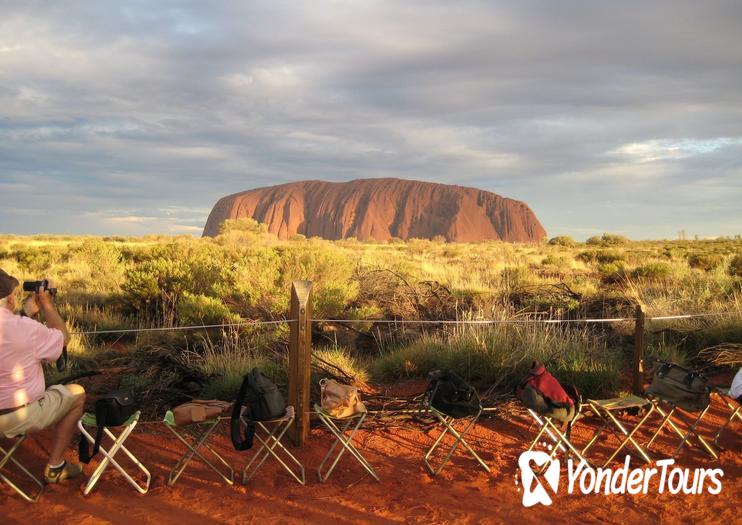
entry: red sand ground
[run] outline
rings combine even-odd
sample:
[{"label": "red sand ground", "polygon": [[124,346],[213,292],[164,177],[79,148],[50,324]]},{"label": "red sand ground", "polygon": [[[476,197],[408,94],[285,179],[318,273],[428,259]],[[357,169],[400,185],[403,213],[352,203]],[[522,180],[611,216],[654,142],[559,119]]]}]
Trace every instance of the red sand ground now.
[{"label": "red sand ground", "polygon": [[[315,470],[330,443],[330,434],[318,428],[313,429],[309,446],[296,452],[307,468],[307,487],[298,486],[273,462],[267,462],[249,486],[226,486],[197,461],[193,461],[174,489],[165,486],[166,474],[182,450],[180,444],[160,425],[142,425],[126,443],[149,468],[153,476],[150,493],[142,496],[136,493],[113,468],[108,469],[90,496],[84,497],[79,489],[83,481],[73,480],[62,486],[49,486],[38,505],[27,504],[3,484],[0,493],[3,523],[110,523],[117,524],[146,523],[210,524],[223,523],[514,523],[653,523],[735,523],[742,501],[739,479],[742,463],[738,422],[721,440],[726,448],[719,463],[711,463],[696,446],[684,451],[678,463],[685,467],[724,468],[722,494],[693,496],[662,494],[629,496],[569,495],[565,492],[566,478],[563,467],[560,489],[551,507],[524,508],[515,482],[517,458],[533,435],[534,428],[523,415],[503,420],[498,416],[480,422],[470,441],[494,471],[488,475],[463,453],[435,479],[426,474],[421,459],[438,431],[407,420],[397,426],[361,432],[358,440],[360,449],[376,468],[382,482],[374,482],[347,454],[326,484],[317,483]],[[19,456],[35,471],[42,471],[49,435],[42,434],[28,440]],[[226,426],[214,443],[240,472],[252,452],[234,452],[226,435]],[[577,424],[574,435],[576,443],[584,443],[596,425],[589,417]],[[677,437],[664,432],[654,457],[666,457]],[[717,404],[707,420],[718,428],[722,412]],[[593,457],[601,456],[614,438],[603,439]],[[93,463],[85,468],[88,473],[95,467]]]}]

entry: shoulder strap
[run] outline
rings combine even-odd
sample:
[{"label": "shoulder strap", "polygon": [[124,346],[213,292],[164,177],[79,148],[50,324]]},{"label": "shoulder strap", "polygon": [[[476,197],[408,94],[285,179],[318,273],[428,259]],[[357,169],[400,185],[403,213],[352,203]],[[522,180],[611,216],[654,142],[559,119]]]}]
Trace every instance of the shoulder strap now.
[{"label": "shoulder strap", "polygon": [[252,419],[252,407],[249,406],[248,413],[251,417],[248,420],[244,437],[241,434],[241,417],[242,407],[244,403],[247,392],[249,380],[249,376],[245,375],[236,399],[233,406],[230,422],[230,431],[232,444],[236,450],[241,451],[252,448],[255,429],[255,425]]},{"label": "shoulder strap", "polygon": [[92,454],[90,454],[89,443],[85,436],[81,435],[78,447],[78,455],[81,462],[86,464],[90,462],[93,457],[99,452],[106,421],[106,409],[104,404],[96,401],[95,410],[97,430]]}]

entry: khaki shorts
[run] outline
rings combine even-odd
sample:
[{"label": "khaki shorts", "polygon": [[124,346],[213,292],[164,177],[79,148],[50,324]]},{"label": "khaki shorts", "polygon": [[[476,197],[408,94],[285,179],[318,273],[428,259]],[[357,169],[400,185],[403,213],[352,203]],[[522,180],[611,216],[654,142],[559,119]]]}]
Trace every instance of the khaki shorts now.
[{"label": "khaki shorts", "polygon": [[48,388],[40,399],[9,414],[0,415],[0,435],[11,438],[21,434],[33,432],[47,428],[55,424],[69,412],[76,398],[64,385],[53,385]]}]

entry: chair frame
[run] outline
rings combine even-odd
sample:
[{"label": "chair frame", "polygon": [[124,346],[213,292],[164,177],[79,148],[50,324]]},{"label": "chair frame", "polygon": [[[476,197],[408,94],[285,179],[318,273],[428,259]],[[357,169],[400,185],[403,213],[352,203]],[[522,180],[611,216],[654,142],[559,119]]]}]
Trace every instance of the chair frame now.
[{"label": "chair frame", "polygon": [[[340,459],[346,451],[350,453],[377,482],[381,480],[371,465],[354,445],[352,440],[358,430],[362,425],[366,418],[367,412],[360,412],[345,418],[334,418],[324,411],[319,406],[315,404],[314,409],[317,416],[330,431],[335,438],[333,443],[321,462],[317,470],[318,477],[319,481],[323,483],[327,481],[334,470]],[[323,468],[339,444],[341,446],[330,465],[323,475]],[[347,430],[350,430],[350,434],[346,435]],[[340,426],[335,422],[340,422]]]},{"label": "chair frame", "polygon": [[[655,405],[645,398],[641,398],[637,396],[629,396],[625,398],[620,398],[608,400],[596,400],[588,399],[586,404],[589,408],[603,423],[583,449],[581,453],[586,454],[604,430],[607,429],[621,441],[603,465],[603,468],[607,467],[627,444],[631,444],[646,463],[651,463],[652,459],[649,455],[633,437],[647,421],[655,410]],[[629,431],[613,413],[617,411],[632,408],[643,408],[648,406],[647,413]],[[627,399],[634,401],[632,405],[621,405],[617,403],[613,406],[606,406],[605,401],[614,401],[619,402]],[[614,430],[618,429],[619,433]]]},{"label": "chair frame", "polygon": [[581,411],[581,406],[579,403],[576,408],[577,412],[571,422],[567,433],[562,432],[558,425],[554,422],[552,418],[538,413],[530,408],[526,408],[531,417],[539,426],[539,430],[527,449],[528,452],[534,449],[543,435],[547,434],[554,443],[549,459],[537,474],[545,472],[552,460],[560,451],[566,454],[573,453],[581,463],[592,466],[591,462],[585,458],[584,451],[579,450],[575,445],[571,443],[570,437],[571,425],[580,417]]},{"label": "chair frame", "polygon": [[[247,464],[243,470],[243,484],[247,484],[250,479],[254,476],[270,455],[301,485],[305,485],[305,468],[292,453],[280,441],[293,423],[295,418],[295,412],[293,406],[287,406],[285,416],[277,419],[265,421],[254,421],[256,426],[255,437],[260,441],[261,445]],[[279,454],[279,452],[298,467],[297,472],[293,470]],[[243,415],[243,422],[247,423],[246,419]]]},{"label": "chair frame", "polygon": [[[151,480],[151,475],[147,468],[123,445],[137,424],[140,416],[139,410],[121,426],[122,432],[117,436],[106,426],[103,433],[112,440],[113,444],[109,449],[105,449],[101,444],[100,451],[104,458],[93,472],[83,490],[83,495],[88,495],[97,483],[102,475],[109,465],[113,465],[139,493],[144,494],[148,492]],[[113,457],[121,450],[147,478],[143,485],[137,482]],[[78,428],[82,434],[81,439],[87,439],[92,445],[96,439],[84,426],[95,426],[95,415],[87,412],[78,422]]]},{"label": "chair frame", "polygon": [[[186,450],[180,457],[169,474],[167,485],[173,487],[195,455],[199,459],[229,485],[234,485],[234,469],[207,441],[222,420],[226,420],[230,418],[220,417],[179,427],[175,425],[173,411],[168,411],[163,421],[166,427],[186,446]],[[227,467],[226,473],[213,464],[199,451],[201,447],[205,448],[220,462]],[[201,428],[200,432],[193,432],[189,429],[199,426]],[[182,432],[178,432],[175,428],[183,428]]]},{"label": "chair frame", "polygon": [[[36,503],[44,492],[45,484],[35,476],[15,458],[13,456],[28,436],[27,434],[21,434],[13,438],[6,438],[15,441],[8,450],[0,446],[0,454],[2,454],[0,461],[0,478],[25,500],[31,503]],[[38,486],[38,490],[35,495],[32,495],[22,489],[1,471],[11,462]]]},{"label": "chair frame", "polygon": [[731,412],[725,422],[720,428],[715,436],[713,443],[717,448],[721,448],[718,441],[723,431],[729,427],[735,418],[738,418],[742,422],[742,404],[732,398],[728,395],[728,391],[718,387],[715,387],[712,393],[713,393],[719,397],[721,401],[725,403],[730,408]]},{"label": "chair frame", "polygon": [[[710,403],[701,411],[698,414],[690,425],[685,433],[679,428],[672,418],[677,410],[690,414],[694,413],[682,409],[676,405],[668,401],[649,395],[648,399],[663,419],[647,444],[646,449],[648,450],[664,427],[668,424],[673,431],[679,435],[681,439],[671,457],[673,459],[677,458],[680,452],[687,442],[693,437],[697,440],[701,447],[709,455],[715,460],[719,459],[718,452],[697,432],[697,428],[703,418],[710,409]],[[670,410],[666,410],[661,406],[663,402],[670,406]]]},{"label": "chair frame", "polygon": [[[465,419],[471,419],[460,433],[454,427],[455,422],[464,418],[456,418],[447,415],[436,409],[428,402],[427,407],[428,411],[431,412],[444,427],[441,433],[428,450],[424,457],[424,464],[429,473],[434,476],[438,475],[449,462],[459,445],[462,445],[477,462],[486,472],[491,473],[491,469],[473,449],[465,439],[468,432],[474,427],[482,413],[482,408],[473,416]],[[434,467],[430,460],[435,450],[442,444],[444,437],[449,433],[454,437],[454,441],[438,467]]]}]

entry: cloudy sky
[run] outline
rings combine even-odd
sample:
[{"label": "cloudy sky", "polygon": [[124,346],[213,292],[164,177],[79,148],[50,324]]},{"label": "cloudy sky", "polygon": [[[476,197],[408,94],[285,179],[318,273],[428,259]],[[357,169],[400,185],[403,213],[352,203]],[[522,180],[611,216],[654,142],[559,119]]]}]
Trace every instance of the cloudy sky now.
[{"label": "cloudy sky", "polygon": [[551,235],[564,234],[582,238],[606,231],[635,238],[675,238],[679,230],[702,236],[742,234],[742,2],[627,2],[354,1],[116,2],[0,2],[0,233],[200,234],[211,206],[221,196],[246,189],[303,179],[345,180],[389,176],[473,186],[528,202]]}]

